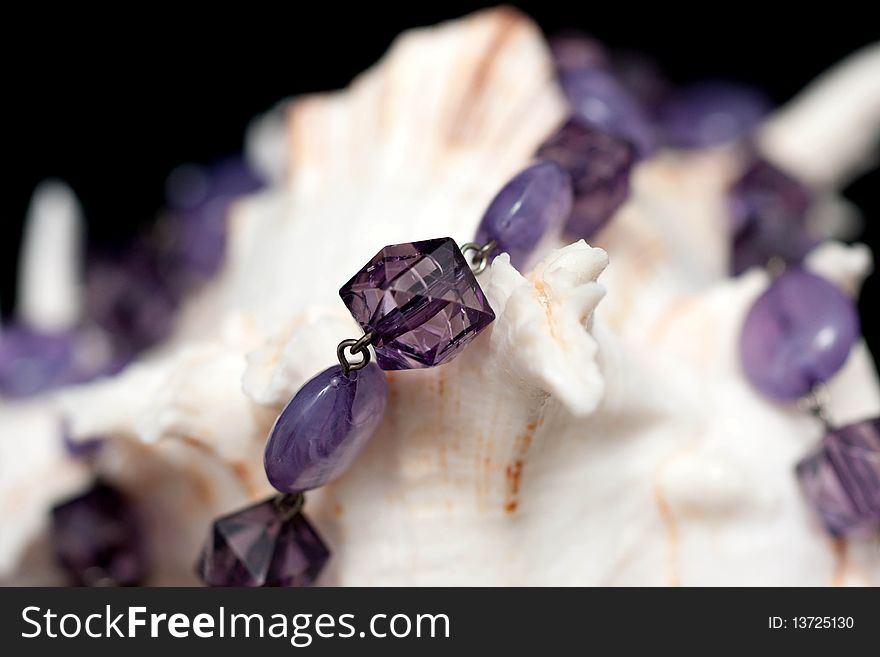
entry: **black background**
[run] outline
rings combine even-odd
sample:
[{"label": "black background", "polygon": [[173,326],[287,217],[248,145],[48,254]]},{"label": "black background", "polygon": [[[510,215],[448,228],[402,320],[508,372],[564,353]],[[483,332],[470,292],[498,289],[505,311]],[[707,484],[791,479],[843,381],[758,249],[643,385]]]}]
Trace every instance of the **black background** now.
[{"label": "black background", "polygon": [[[0,231],[0,301],[6,314],[13,306],[15,262],[21,227],[32,188],[45,177],[58,176],[70,183],[84,204],[93,242],[114,244],[153,219],[162,201],[164,178],[175,165],[189,161],[204,162],[239,149],[247,120],[288,95],[340,87],[380,57],[396,34],[405,29],[463,15],[482,3],[361,4],[349,7],[339,3],[290,3],[272,8],[249,2],[223,11],[215,4],[197,14],[155,7],[87,13],[39,6],[27,16],[4,19],[4,169],[3,216]],[[718,76],[753,82],[781,103],[832,64],[859,47],[880,38],[880,29],[865,2],[862,9],[840,3],[812,10],[805,5],[710,3],[680,10],[663,3],[640,6],[635,3],[517,3],[549,33],[565,27],[582,27],[612,46],[638,50],[653,56],[675,82]],[[856,181],[845,193],[865,211],[868,226],[864,239],[877,251],[880,232],[870,221],[880,213],[880,175],[876,170]],[[876,352],[879,345],[877,321],[864,312],[877,296],[878,284],[873,278],[864,290],[861,302],[865,331]]]}]

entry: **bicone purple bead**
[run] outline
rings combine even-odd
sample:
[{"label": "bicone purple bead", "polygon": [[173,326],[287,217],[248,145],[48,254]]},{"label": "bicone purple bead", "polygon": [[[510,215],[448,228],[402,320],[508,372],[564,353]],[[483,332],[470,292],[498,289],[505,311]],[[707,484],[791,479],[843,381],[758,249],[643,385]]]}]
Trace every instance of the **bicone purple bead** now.
[{"label": "bicone purple bead", "polygon": [[880,417],[838,428],[825,436],[818,450],[799,463],[797,467],[797,477],[805,496],[828,531],[835,536],[851,534],[865,534],[880,531]]},{"label": "bicone purple bead", "polygon": [[639,102],[609,71],[598,68],[587,68],[575,70],[567,70],[560,73],[560,82],[574,117],[630,142],[636,147],[639,155],[643,156],[651,152],[655,144],[654,128],[650,119]]},{"label": "bicone purple bead", "polygon": [[553,161],[541,161],[526,168],[509,181],[495,196],[485,213],[478,228],[475,240],[478,244],[496,243],[491,255],[507,252],[510,256],[511,264],[521,271],[529,264],[529,260],[543,241],[559,236],[571,213],[573,198],[572,184],[569,174]]},{"label": "bicone purple bead", "polygon": [[75,586],[138,586],[145,580],[146,565],[141,532],[135,513],[125,496],[110,486],[99,482],[85,493],[54,507],[51,513],[51,540],[58,563]]},{"label": "bicone purple bead", "polygon": [[772,107],[770,100],[760,91],[749,86],[732,82],[717,80],[693,84],[671,95],[660,107],[658,118],[660,130],[667,145],[680,148],[701,148],[714,146],[741,138],[751,132],[768,113]]},{"label": "bicone purple bead", "polygon": [[613,214],[627,199],[630,188],[630,173],[636,158],[635,150],[628,142],[603,130],[572,119],[567,122],[539,148],[538,157],[558,163],[570,176],[574,191],[574,203],[564,232],[578,238],[589,239],[599,232]]},{"label": "bicone purple bead", "polygon": [[387,384],[383,372],[371,362],[365,368],[345,374],[340,366],[331,367],[312,378],[295,394],[276,420],[265,449],[264,464],[268,480],[275,488],[284,493],[297,493],[318,487],[338,477],[350,467],[380,423],[387,403]]},{"label": "bicone purple bead", "polygon": [[197,565],[197,572],[206,585],[221,587],[285,587],[308,586],[314,583],[330,556],[329,550],[302,513],[302,496],[282,496],[274,497],[218,519],[213,523],[210,535]]},{"label": "bicone purple bead", "polygon": [[805,186],[778,168],[763,160],[756,160],[734,184],[728,195],[730,211],[732,240],[731,271],[736,276],[752,267],[764,267],[771,258],[778,258],[787,264],[799,264],[817,242],[810,234],[806,225],[807,214],[812,202],[811,194]]},{"label": "bicone purple bead", "polygon": [[740,338],[741,361],[747,378],[762,393],[779,400],[793,400],[806,394],[816,385],[830,379],[844,364],[860,332],[858,315],[853,302],[835,285],[820,277],[800,269],[793,269],[785,272],[771,284],[753,305],[747,314]]},{"label": "bicone purple bead", "polygon": [[349,281],[339,290],[342,300],[365,332],[374,334],[372,341],[379,367],[385,370],[394,370],[430,367],[451,361],[472,340],[496,318],[467,262],[456,243],[450,237],[385,246]]}]

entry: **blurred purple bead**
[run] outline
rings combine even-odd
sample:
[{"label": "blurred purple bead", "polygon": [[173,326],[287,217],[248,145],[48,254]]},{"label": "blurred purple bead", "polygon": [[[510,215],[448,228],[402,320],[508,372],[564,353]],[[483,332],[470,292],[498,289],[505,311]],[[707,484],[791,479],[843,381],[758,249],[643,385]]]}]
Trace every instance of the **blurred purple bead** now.
[{"label": "blurred purple bead", "polygon": [[635,145],[639,154],[643,156],[651,152],[654,146],[655,139],[654,130],[649,118],[639,102],[609,71],[593,68],[565,71],[559,76],[562,88],[568,100],[573,116],[583,121],[596,126]]},{"label": "blurred purple bead", "polygon": [[211,533],[198,562],[197,573],[208,586],[239,587],[287,587],[308,586],[314,583],[330,556],[328,549],[301,512],[302,496],[277,496],[218,519],[212,524]]},{"label": "blurred purple bead", "polygon": [[787,271],[777,278],[757,300],[747,314],[740,338],[741,359],[745,373],[752,384],[764,394],[779,400],[793,400],[805,395],[817,384],[827,381],[843,366],[853,345],[859,336],[859,319],[853,302],[835,285],[820,277],[799,269]]},{"label": "blurred purple bead", "polygon": [[719,145],[747,136],[772,109],[772,104],[767,96],[758,90],[746,85],[723,81],[704,81],[687,87],[671,95],[661,107],[659,113],[660,130],[667,145],[680,148],[701,148]]},{"label": "blurred purple bead", "polygon": [[559,236],[571,213],[573,198],[572,184],[569,174],[553,161],[541,161],[526,168],[511,179],[492,200],[479,225],[475,239],[478,244],[486,244],[493,240],[497,243],[492,252],[492,256],[505,252],[509,254],[512,265],[522,272],[540,243],[546,239]]},{"label": "blurred purple bead", "polygon": [[52,513],[51,533],[54,550],[59,563],[75,586],[138,586],[145,579],[146,565],[139,526],[134,512],[127,500],[121,493],[99,481],[88,491],[53,508]]},{"label": "blurred purple bead", "polygon": [[573,30],[567,30],[549,37],[548,43],[555,63],[559,72],[596,67],[606,67],[609,63],[608,52],[600,41],[582,32]]},{"label": "blurred purple bead", "polygon": [[835,536],[875,533],[880,530],[880,418],[874,418],[833,430],[823,440],[818,450],[797,465],[797,474],[802,490],[827,530]]},{"label": "blurred purple bead", "polygon": [[646,115],[654,119],[659,108],[672,91],[672,85],[659,68],[651,59],[637,52],[628,51],[614,53],[610,69],[617,80],[639,103]]},{"label": "blurred purple bead", "polygon": [[282,493],[297,493],[318,487],[340,476],[350,467],[375,431],[382,418],[387,400],[387,384],[383,373],[375,364],[371,363],[362,369],[350,372],[347,377],[338,365],[321,372],[306,383],[293,397],[278,417],[272,429],[265,449],[264,464],[269,482]]},{"label": "blurred purple bead", "polygon": [[806,219],[812,200],[809,190],[800,183],[776,167],[763,160],[756,160],[732,187],[728,195],[731,220],[732,242],[731,269],[735,276],[754,266],[764,267],[773,256],[779,258],[787,264],[799,264],[816,243],[806,227]]},{"label": "blurred purple bead", "polygon": [[167,231],[162,252],[163,266],[167,267],[172,275],[183,280],[177,282],[185,286],[199,283],[216,273],[222,264],[226,249],[227,217],[230,205],[240,197],[260,189],[263,183],[249,168],[241,156],[233,156],[221,160],[208,167],[189,167],[177,171],[172,177],[169,196],[171,214],[165,227]]},{"label": "blurred purple bead", "polygon": [[436,366],[453,360],[466,345],[494,320],[495,316],[460,249],[451,237],[385,246],[340,289],[340,296],[365,333],[374,332],[373,344],[379,367],[385,370],[413,369]]},{"label": "blurred purple bead", "polygon": [[73,331],[50,333],[39,332],[20,325],[14,325],[0,330],[0,397],[20,398],[35,395],[76,381],[81,378],[76,359],[77,334]]},{"label": "blurred purple bead", "polygon": [[144,245],[137,245],[126,253],[113,257],[97,257],[90,260],[86,274],[86,316],[108,334],[120,359],[129,358],[167,337],[171,330],[178,306],[178,299],[163,276],[152,252]]},{"label": "blurred purple bead", "polygon": [[564,232],[576,237],[589,239],[597,233],[626,199],[629,193],[630,173],[636,158],[635,150],[629,143],[600,129],[572,119],[565,124],[539,148],[538,157],[556,162],[570,175],[574,190],[574,204]]}]

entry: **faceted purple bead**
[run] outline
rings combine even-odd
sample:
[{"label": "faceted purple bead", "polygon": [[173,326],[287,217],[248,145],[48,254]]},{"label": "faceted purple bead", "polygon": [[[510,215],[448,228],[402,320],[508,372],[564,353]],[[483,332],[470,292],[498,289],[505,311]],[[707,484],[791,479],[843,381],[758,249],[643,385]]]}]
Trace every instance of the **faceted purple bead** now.
[{"label": "faceted purple bead", "polygon": [[548,160],[539,162],[523,170],[507,183],[494,198],[486,211],[478,228],[475,240],[478,244],[486,244],[493,239],[497,243],[491,254],[509,253],[512,265],[522,271],[535,251],[543,240],[558,236],[571,213],[573,197],[571,178],[557,163]]},{"label": "faceted purple bead", "polygon": [[140,528],[133,509],[125,497],[118,491],[103,483],[99,482],[85,493],[52,508],[51,537],[58,563],[76,586],[137,586],[143,582],[146,572],[146,565]]},{"label": "faceted purple bead", "polygon": [[90,259],[86,274],[86,308],[89,319],[103,329],[109,337],[118,356],[123,361],[163,340],[171,331],[180,298],[171,287],[160,267],[156,257],[146,245],[138,244],[125,252],[123,256],[100,256]]},{"label": "faceted purple bead", "polygon": [[799,463],[797,467],[797,476],[806,497],[829,532],[836,536],[880,532],[880,418],[874,418],[834,430],[825,437],[817,451]]},{"label": "faceted purple bead", "polygon": [[297,493],[318,487],[338,477],[349,468],[374,432],[382,418],[387,400],[387,385],[384,374],[376,365],[371,363],[361,370],[351,371],[347,377],[340,366],[331,367],[312,378],[297,392],[280,414],[273,427],[265,450],[264,465],[269,482],[282,493]]},{"label": "faceted purple bead", "polygon": [[573,116],[630,142],[636,147],[639,154],[643,156],[649,153],[654,148],[655,138],[653,126],[643,107],[616,78],[608,71],[596,68],[583,69],[563,71],[560,76],[562,88],[568,100]]},{"label": "faceted purple bead", "polygon": [[757,300],[747,314],[740,338],[741,361],[746,375],[752,384],[764,394],[779,400],[792,400],[806,394],[817,384],[829,380],[843,365],[860,332],[858,315],[853,302],[835,285],[820,277],[799,269],[791,269],[777,278]]},{"label": "faceted purple bead", "polygon": [[753,130],[772,108],[769,98],[758,90],[746,85],[717,80],[699,83],[689,86],[670,96],[660,108],[658,120],[665,144],[680,148],[700,148],[713,146],[741,138]]},{"label": "faceted purple bead", "polygon": [[302,496],[277,496],[218,519],[213,524],[209,538],[204,548],[197,566],[197,573],[207,585],[229,587],[287,587],[308,586],[314,583],[330,556],[328,549],[301,512]]},{"label": "faceted purple bead", "polygon": [[20,325],[5,327],[0,334],[0,397],[21,398],[41,393],[76,381],[80,376],[76,360],[76,344],[77,336],[74,331],[51,333],[40,332]]},{"label": "faceted purple bead", "polygon": [[573,119],[566,123],[539,148],[538,157],[556,162],[570,175],[574,189],[574,204],[564,232],[576,237],[589,239],[601,229],[616,210],[623,204],[629,193],[630,173],[636,158],[635,150],[629,143],[600,129]]},{"label": "faceted purple bead", "polygon": [[776,167],[763,160],[756,160],[731,188],[729,198],[733,247],[731,261],[732,274],[737,275],[754,266],[764,267],[772,257],[777,257],[788,264],[799,264],[803,258],[817,243],[806,228],[806,217],[812,201],[810,192],[800,183]]},{"label": "faceted purple bead", "polygon": [[460,249],[450,237],[386,246],[378,253],[349,281],[340,289],[340,296],[364,331],[374,333],[373,343],[378,364],[384,370],[412,369],[436,366],[451,361],[481,331],[493,321],[495,316]]}]

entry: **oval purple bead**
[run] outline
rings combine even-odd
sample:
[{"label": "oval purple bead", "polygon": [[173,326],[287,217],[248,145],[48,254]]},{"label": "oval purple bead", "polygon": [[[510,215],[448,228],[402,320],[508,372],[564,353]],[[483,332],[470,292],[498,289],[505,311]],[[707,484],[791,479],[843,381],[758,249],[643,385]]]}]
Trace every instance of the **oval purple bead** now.
[{"label": "oval purple bead", "polygon": [[829,281],[800,269],[787,271],[773,282],[754,304],[747,315],[740,338],[740,354],[745,373],[752,384],[764,394],[779,400],[793,400],[809,392],[812,387],[831,378],[844,364],[852,347],[859,335],[859,320],[854,304],[845,294]]},{"label": "oval purple bead", "polygon": [[477,243],[486,244],[493,239],[497,244],[491,255],[507,252],[514,267],[522,271],[530,257],[544,239],[559,235],[571,212],[573,197],[572,184],[569,176],[557,163],[550,161],[541,161],[527,168],[511,179],[492,200],[481,221],[475,238]]},{"label": "oval purple bead", "polygon": [[637,149],[640,155],[646,155],[653,149],[655,141],[654,129],[646,113],[640,104],[612,74],[602,69],[591,68],[585,69],[564,71],[560,77],[561,86],[567,98],[574,116],[632,143]]},{"label": "oval purple bead", "polygon": [[318,487],[341,475],[354,461],[379,424],[387,402],[387,385],[383,372],[373,363],[346,376],[340,366],[331,367],[312,378],[297,392],[280,414],[272,430],[265,450],[264,465],[269,482],[278,490],[285,493],[297,493]]}]

